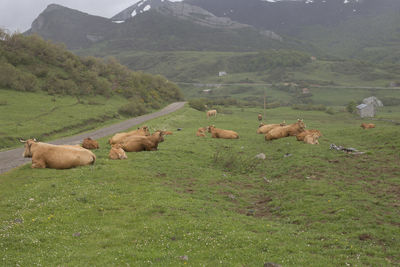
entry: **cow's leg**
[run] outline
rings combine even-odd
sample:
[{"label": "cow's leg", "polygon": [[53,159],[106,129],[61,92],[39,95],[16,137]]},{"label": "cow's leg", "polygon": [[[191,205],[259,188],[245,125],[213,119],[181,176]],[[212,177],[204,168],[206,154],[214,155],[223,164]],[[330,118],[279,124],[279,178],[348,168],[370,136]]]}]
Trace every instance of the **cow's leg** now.
[{"label": "cow's leg", "polygon": [[31,169],[32,168],[46,168],[46,165],[44,161],[32,161]]}]

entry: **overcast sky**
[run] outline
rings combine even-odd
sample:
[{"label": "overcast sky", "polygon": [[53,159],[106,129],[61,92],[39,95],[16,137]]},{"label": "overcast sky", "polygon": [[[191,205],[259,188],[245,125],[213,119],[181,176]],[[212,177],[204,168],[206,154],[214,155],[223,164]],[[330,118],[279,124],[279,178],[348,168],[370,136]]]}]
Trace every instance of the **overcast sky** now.
[{"label": "overcast sky", "polygon": [[0,0],[0,28],[7,29],[13,32],[16,31],[23,32],[29,29],[33,20],[37,18],[40,13],[50,4],[55,3],[93,15],[103,16],[109,18],[128,7],[139,1],[140,0]]}]

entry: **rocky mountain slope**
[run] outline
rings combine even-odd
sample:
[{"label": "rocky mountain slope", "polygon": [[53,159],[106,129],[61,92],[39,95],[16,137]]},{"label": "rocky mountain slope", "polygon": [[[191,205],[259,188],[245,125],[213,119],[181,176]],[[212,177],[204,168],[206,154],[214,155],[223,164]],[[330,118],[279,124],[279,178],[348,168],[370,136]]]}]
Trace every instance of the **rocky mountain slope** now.
[{"label": "rocky mountain slope", "polygon": [[180,2],[173,2],[158,0],[149,0],[140,2],[116,15],[110,19],[94,16],[57,5],[49,5],[32,24],[32,28],[26,34],[36,33],[45,38],[64,43],[71,49],[87,48],[95,45],[99,45],[113,49],[177,50],[255,50],[279,47],[284,38],[267,29],[259,30],[252,26],[236,22],[226,17],[218,17],[199,7]]}]

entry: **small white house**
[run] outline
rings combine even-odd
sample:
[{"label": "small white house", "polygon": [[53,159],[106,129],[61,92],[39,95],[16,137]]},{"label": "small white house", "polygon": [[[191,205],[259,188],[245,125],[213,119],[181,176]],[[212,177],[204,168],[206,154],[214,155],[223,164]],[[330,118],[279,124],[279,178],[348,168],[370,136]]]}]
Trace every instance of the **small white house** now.
[{"label": "small white house", "polygon": [[376,113],[375,106],[371,104],[361,104],[357,106],[357,113],[361,118],[368,117],[374,117]]},{"label": "small white house", "polygon": [[219,77],[221,77],[226,75],[228,74],[224,71],[220,71],[219,73]]}]

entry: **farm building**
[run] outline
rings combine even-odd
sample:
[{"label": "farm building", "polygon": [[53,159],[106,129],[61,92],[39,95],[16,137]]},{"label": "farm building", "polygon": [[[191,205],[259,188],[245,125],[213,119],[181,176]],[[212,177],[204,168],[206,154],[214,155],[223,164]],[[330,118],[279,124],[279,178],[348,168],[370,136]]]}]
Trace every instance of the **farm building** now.
[{"label": "farm building", "polygon": [[363,99],[363,103],[368,105],[372,105],[376,108],[379,107],[383,107],[383,103],[377,98],[373,96]]},{"label": "farm building", "polygon": [[361,104],[357,106],[357,113],[361,118],[368,117],[374,117],[376,112],[375,110],[375,106],[371,104]]}]

